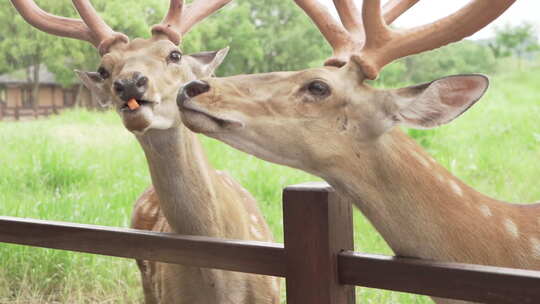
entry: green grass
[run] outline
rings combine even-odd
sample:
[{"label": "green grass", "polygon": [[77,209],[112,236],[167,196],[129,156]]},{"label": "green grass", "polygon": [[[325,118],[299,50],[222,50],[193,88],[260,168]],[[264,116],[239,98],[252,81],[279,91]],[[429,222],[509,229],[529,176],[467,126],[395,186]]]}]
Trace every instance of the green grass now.
[{"label": "green grass", "polygon": [[[144,156],[133,136],[124,130],[116,113],[92,113],[81,111],[71,111],[50,119],[27,122],[0,122],[0,214],[4,215],[124,227],[128,226],[133,202],[150,182]],[[540,174],[540,166],[536,165],[540,157],[540,87],[540,69],[537,68],[495,77],[488,95],[461,118],[449,125],[431,131],[411,131],[412,135],[424,145],[438,160],[466,182],[485,193],[504,200],[522,202],[539,200],[540,191],[535,182]],[[0,247],[0,303],[136,303],[141,301],[141,291],[137,269],[131,260],[3,244]],[[316,179],[302,172],[264,162],[234,150],[211,139],[202,138],[211,160],[217,168],[228,171],[253,194],[257,197],[277,239],[282,241],[281,189],[286,185]],[[387,254],[391,252],[379,235],[361,215],[355,214],[356,249],[360,251]],[[432,303],[427,297],[360,288],[356,290],[362,303]]]}]

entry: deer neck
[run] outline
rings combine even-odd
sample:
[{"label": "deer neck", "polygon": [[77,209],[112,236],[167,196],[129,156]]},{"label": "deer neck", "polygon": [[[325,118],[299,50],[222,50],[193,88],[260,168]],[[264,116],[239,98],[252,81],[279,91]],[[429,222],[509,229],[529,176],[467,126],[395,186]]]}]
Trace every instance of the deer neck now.
[{"label": "deer neck", "polygon": [[[504,208],[506,204],[495,201],[477,192],[460,181],[432,159],[422,148],[400,130],[396,129],[383,136],[374,146],[364,147],[355,147],[345,143],[347,161],[343,160],[328,170],[329,174],[323,177],[329,181],[343,197],[354,202],[380,233],[397,255],[456,261],[470,261],[471,252],[476,251],[472,248],[484,240],[493,240],[488,234],[501,231],[503,224],[493,219],[491,212]],[[488,248],[494,247],[492,242]]]},{"label": "deer neck", "polygon": [[216,188],[213,183],[214,173],[196,136],[183,125],[164,130],[149,130],[145,134],[136,136],[145,153],[148,163],[152,181],[160,200],[161,208],[171,227],[178,233],[193,235],[215,236],[219,233],[215,230],[217,226],[218,204],[216,204]]}]

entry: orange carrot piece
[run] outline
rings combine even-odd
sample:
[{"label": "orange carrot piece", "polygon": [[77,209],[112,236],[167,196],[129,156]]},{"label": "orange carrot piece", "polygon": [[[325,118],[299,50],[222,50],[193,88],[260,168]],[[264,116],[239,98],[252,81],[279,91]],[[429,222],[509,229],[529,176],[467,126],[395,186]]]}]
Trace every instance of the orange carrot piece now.
[{"label": "orange carrot piece", "polygon": [[136,100],[136,99],[133,98],[129,100],[127,104],[130,110],[135,110],[139,108],[140,106]]}]

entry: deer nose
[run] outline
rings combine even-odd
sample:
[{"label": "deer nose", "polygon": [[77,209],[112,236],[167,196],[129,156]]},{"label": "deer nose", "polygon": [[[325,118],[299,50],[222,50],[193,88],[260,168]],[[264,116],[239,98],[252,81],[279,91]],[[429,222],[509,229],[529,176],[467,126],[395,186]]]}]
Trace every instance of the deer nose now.
[{"label": "deer nose", "polygon": [[190,82],[184,86],[183,91],[189,99],[207,92],[211,89],[208,83],[204,81],[200,80],[195,80]]},{"label": "deer nose", "polygon": [[131,79],[118,79],[113,82],[113,87],[115,92],[122,100],[127,101],[133,98],[141,100],[148,88],[148,84],[149,78],[138,72],[134,72]]},{"label": "deer nose", "polygon": [[180,89],[179,93],[177,96],[177,105],[181,107],[184,102],[189,99],[202,94],[209,91],[210,90],[210,86],[207,82],[200,80],[195,80],[188,83],[184,86],[184,87]]}]

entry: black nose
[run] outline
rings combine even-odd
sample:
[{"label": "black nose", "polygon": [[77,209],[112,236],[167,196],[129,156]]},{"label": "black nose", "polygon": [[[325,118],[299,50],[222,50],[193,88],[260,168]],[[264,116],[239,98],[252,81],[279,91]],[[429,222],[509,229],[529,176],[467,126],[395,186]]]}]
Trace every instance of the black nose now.
[{"label": "black nose", "polygon": [[191,81],[185,85],[184,86],[179,92],[177,96],[177,105],[180,106],[188,99],[202,94],[209,91],[210,90],[210,86],[207,82],[200,80],[193,80],[195,81]]},{"label": "black nose", "polygon": [[127,101],[132,98],[138,99],[142,99],[148,87],[148,79],[149,78],[138,72],[134,72],[131,79],[119,79],[114,81],[113,85],[114,89],[117,94],[122,100]]}]

